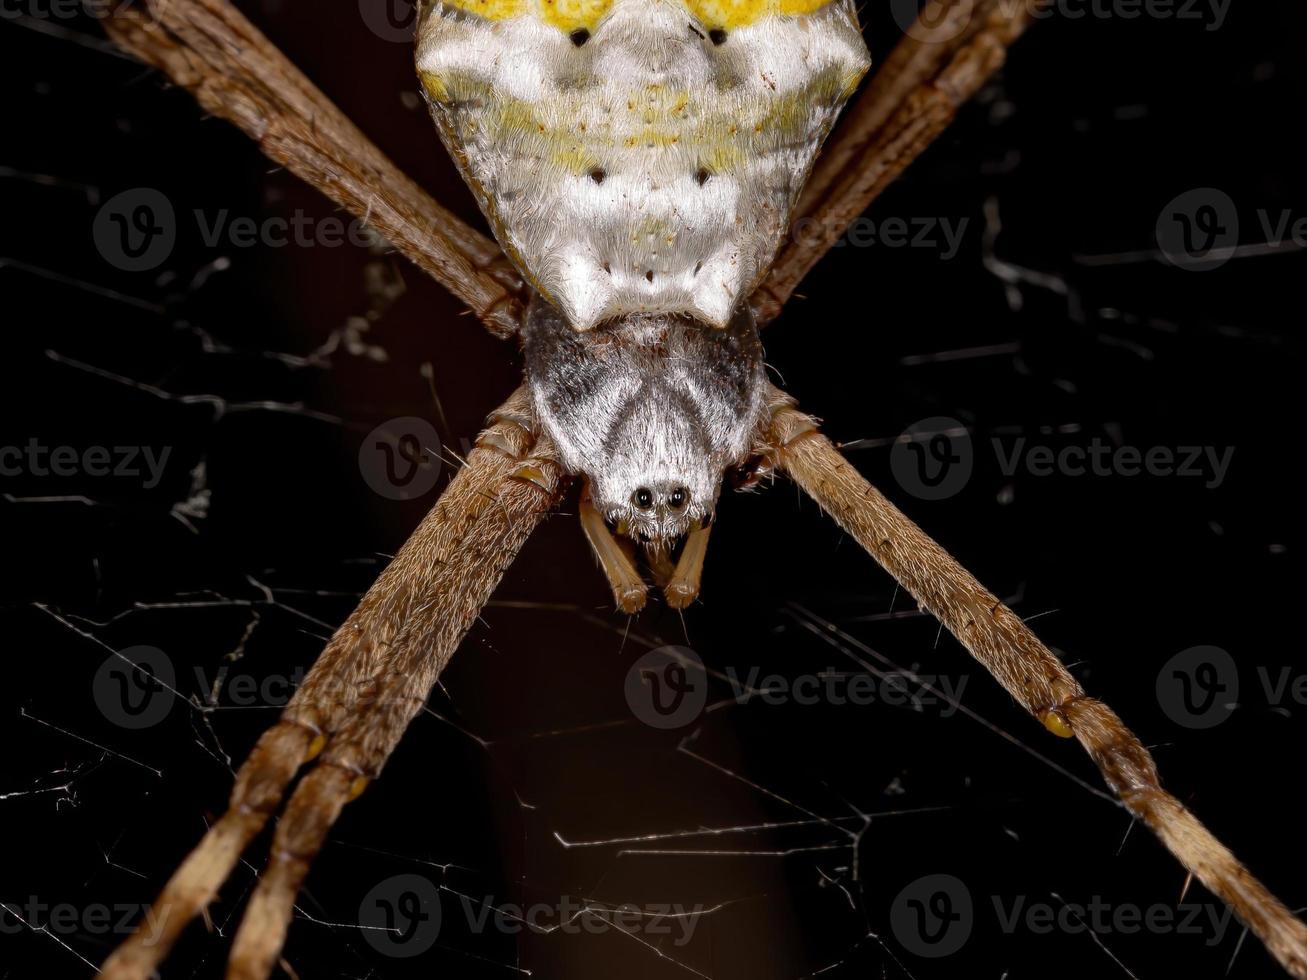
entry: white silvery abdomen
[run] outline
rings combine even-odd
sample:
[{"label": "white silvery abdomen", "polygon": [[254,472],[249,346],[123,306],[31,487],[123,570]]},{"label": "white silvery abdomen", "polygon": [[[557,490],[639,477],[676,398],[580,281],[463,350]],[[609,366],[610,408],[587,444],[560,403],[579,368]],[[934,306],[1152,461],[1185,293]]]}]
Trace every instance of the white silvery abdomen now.
[{"label": "white silvery abdomen", "polygon": [[475,192],[502,245],[534,287],[578,330],[633,314],[683,314],[721,328],[765,274],[787,230],[796,199],[822,140],[869,63],[850,0],[447,0],[423,11],[416,59],[442,137]]}]

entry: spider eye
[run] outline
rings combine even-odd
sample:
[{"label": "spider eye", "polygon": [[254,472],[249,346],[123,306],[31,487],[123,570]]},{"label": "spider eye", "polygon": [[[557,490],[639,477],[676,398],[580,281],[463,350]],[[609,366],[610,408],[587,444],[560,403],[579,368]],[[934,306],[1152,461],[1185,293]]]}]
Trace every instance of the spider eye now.
[{"label": "spider eye", "polygon": [[671,508],[680,510],[688,502],[689,494],[685,488],[678,487],[673,490],[669,496],[669,504]]},{"label": "spider eye", "polygon": [[653,494],[648,488],[640,487],[632,494],[632,500],[636,507],[642,510],[646,510],[653,506]]}]

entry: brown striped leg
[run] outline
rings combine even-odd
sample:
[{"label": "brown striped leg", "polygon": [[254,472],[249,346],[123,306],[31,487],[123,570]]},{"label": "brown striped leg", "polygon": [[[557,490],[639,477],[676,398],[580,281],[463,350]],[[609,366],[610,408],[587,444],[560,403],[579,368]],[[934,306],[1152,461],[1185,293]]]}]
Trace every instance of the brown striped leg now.
[{"label": "brown striped leg", "polygon": [[163,72],[194,95],[204,109],[237,125],[256,141],[264,153],[378,231],[391,244],[458,297],[494,333],[503,337],[518,331],[523,308],[523,284],[497,245],[442,207],[396,167],[366,136],[227,0],[120,0],[104,26],[116,44]]},{"label": "brown striped leg", "polygon": [[144,980],[156,970],[187,923],[210,903],[247,845],[281,804],[288,786],[302,764],[318,756],[317,764],[297,787],[277,827],[269,863],[239,929],[229,969],[234,977],[267,977],[283,942],[292,904],[310,864],[343,805],[377,775],[462,638],[533,528],[559,501],[565,482],[548,439],[534,437],[529,395],[521,388],[490,420],[462,470],[344,624],[337,631],[275,726],[265,733],[238,774],[228,810],[174,874],[153,906],[157,932],[137,931],[108,958],[101,973],[111,980]]},{"label": "brown striped leg", "polygon": [[850,110],[818,160],[798,206],[789,241],[784,244],[771,271],[751,301],[760,324],[777,317],[801,281],[850,225],[951,123],[958,110],[1005,61],[1007,48],[1018,38],[1030,21],[1030,4],[1000,0],[941,0],[926,7],[916,26],[899,43]]},{"label": "brown striped leg", "polygon": [[1154,760],[1136,737],[1106,705],[1089,697],[1061,663],[1021,620],[859,474],[783,392],[775,391],[773,420],[766,449],[775,465],[786,473],[956,637],[1002,686],[1055,735],[1077,738],[1129,812],[1150,828],[1184,867],[1233,909],[1292,977],[1307,978],[1307,927],[1256,879],[1181,803],[1161,787]]}]

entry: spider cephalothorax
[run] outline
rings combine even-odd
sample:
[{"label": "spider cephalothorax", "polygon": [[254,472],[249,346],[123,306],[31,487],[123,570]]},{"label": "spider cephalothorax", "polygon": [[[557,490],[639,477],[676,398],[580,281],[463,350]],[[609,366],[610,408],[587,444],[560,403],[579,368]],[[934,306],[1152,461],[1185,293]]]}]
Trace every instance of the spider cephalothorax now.
[{"label": "spider cephalothorax", "polygon": [[[714,329],[685,316],[638,314],[626,316],[587,332],[576,331],[546,300],[534,299],[523,331],[527,376],[540,425],[553,437],[565,467],[586,477],[582,512],[584,526],[625,608],[638,608],[644,597],[628,561],[609,539],[610,531],[642,543],[657,572],[674,544],[684,536],[705,538],[726,469],[742,461],[758,437],[768,387],[756,325],[744,306],[725,329]],[[685,549],[692,562],[678,580],[676,602],[694,597],[703,542]],[[670,573],[658,576],[665,590]]]},{"label": "spider cephalothorax", "polygon": [[541,422],[558,446],[566,467],[587,477],[590,499],[606,520],[635,540],[670,542],[711,518],[725,469],[742,458],[755,440],[766,384],[756,327],[746,308],[723,330],[714,330],[682,316],[631,315],[584,334],[573,329],[542,299],[530,309],[524,334],[528,381]]}]

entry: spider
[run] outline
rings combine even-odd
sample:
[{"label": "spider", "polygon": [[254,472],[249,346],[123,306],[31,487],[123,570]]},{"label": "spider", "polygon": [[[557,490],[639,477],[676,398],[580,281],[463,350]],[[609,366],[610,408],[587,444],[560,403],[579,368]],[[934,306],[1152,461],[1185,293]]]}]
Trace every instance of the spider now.
[{"label": "spider", "polygon": [[[458,77],[458,33],[522,5],[454,2],[425,10],[418,65],[442,135],[481,198],[507,253],[442,208],[403,175],[226,0],[158,0],[144,7],[124,2],[106,24],[115,41],[192,91],[204,107],[244,128],[270,156],[376,227],[398,249],[459,297],[494,334],[525,340],[529,381],[493,412],[464,467],[332,639],[277,723],[264,734],[238,773],[228,809],[176,871],[156,901],[153,928],[127,939],[103,965],[108,978],[148,978],[189,922],[206,909],[252,839],[280,811],[269,861],[237,931],[229,962],[230,977],[267,978],[276,963],[299,889],[338,815],[377,776],[502,574],[538,523],[560,503],[573,477],[582,480],[581,521],[622,610],[637,610],[649,592],[636,564],[636,544],[671,606],[684,606],[697,595],[718,484],[729,467],[748,481],[785,473],[866,550],[1053,735],[1079,740],[1128,811],[1152,830],[1185,868],[1231,907],[1291,975],[1307,978],[1307,930],[1160,782],[1150,754],[1107,706],[1091,698],[1022,621],[858,474],[794,401],[761,376],[756,327],[772,319],[845,226],[932,141],[1004,60],[1006,49],[1029,25],[1029,12],[1000,0],[945,0],[930,6],[870,82],[799,192],[811,158],[795,159],[774,197],[755,201],[730,262],[706,247],[688,274],[712,277],[717,293],[687,283],[679,244],[638,243],[579,271],[555,241],[522,236],[521,215],[588,198],[596,221],[617,216],[623,177],[608,160],[573,158],[578,190],[550,201],[551,190],[488,167],[474,143],[482,129],[475,115],[499,94]],[[552,21],[522,20],[558,72],[604,48],[594,10],[618,9],[636,44],[642,29],[691,29],[677,41],[705,64],[749,57],[735,30],[753,8],[857,32],[849,0],[685,5],[674,26],[643,15],[637,0],[550,5]],[[847,30],[810,111],[805,141],[814,149],[865,66]],[[706,160],[681,169],[680,199],[732,172],[726,161]],[[768,246],[796,214],[816,232],[786,243],[773,260]],[[586,405],[585,396],[612,388],[645,393],[644,399]],[[662,92],[647,109],[655,118],[688,108]],[[580,233],[621,237],[629,228],[588,226]],[[673,159],[652,145],[649,161]],[[721,424],[689,424],[707,414]]]}]

